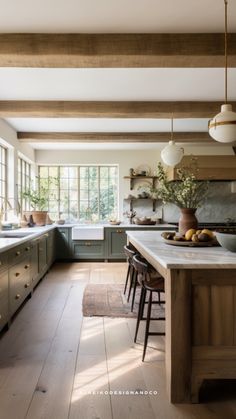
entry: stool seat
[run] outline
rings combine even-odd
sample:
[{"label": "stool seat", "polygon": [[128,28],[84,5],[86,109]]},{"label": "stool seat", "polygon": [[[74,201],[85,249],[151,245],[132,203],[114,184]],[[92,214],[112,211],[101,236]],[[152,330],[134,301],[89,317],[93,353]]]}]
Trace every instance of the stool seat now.
[{"label": "stool seat", "polygon": [[144,288],[150,291],[158,292],[164,292],[164,282],[163,278],[157,277],[158,278],[152,277],[154,278],[150,278],[150,280],[148,280],[143,284]]}]

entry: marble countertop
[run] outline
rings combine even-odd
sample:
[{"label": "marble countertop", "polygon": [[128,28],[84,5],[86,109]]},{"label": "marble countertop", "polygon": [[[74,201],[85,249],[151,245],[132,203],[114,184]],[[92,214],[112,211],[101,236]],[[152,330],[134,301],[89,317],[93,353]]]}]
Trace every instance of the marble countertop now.
[{"label": "marble countertop", "polygon": [[[0,253],[8,250],[14,247],[15,246],[20,245],[29,240],[36,238],[41,235],[55,228],[55,225],[46,225],[48,226],[38,227],[26,228],[22,228],[14,230],[2,230],[0,233],[8,235],[9,237],[2,237],[0,237]],[[21,236],[21,235],[26,234],[25,236]],[[10,238],[11,234],[14,237],[11,237]],[[15,236],[19,236],[20,237],[16,237]]]},{"label": "marble countertop", "polygon": [[187,247],[175,246],[167,244],[162,239],[160,231],[127,231],[128,238],[140,253],[144,252],[146,258],[146,255],[150,256],[149,262],[155,264],[155,262],[159,263],[163,268],[172,269],[236,269],[236,253],[233,253],[219,246],[207,247]]},{"label": "marble countertop", "polygon": [[[54,224],[41,227],[23,228],[18,229],[14,230],[4,230],[0,231],[0,233],[5,234],[9,236],[15,236],[19,235],[19,237],[0,237],[0,253],[1,253],[14,247],[37,237],[55,228],[66,227],[66,228],[71,227],[84,225],[89,227],[90,224],[80,224],[76,223],[74,224],[63,224],[65,225]],[[108,224],[91,224],[93,226],[99,225],[105,228],[115,227],[116,228],[122,227],[128,229],[134,227],[139,227],[140,229],[148,226],[140,226],[128,224],[121,224],[116,226]],[[162,227],[167,228],[173,229],[173,226],[166,224],[156,225],[147,227],[158,227],[161,229]],[[22,237],[21,234],[26,234],[26,236]]]},{"label": "marble countertop", "polygon": [[171,230],[176,229],[174,228],[178,227],[172,224],[165,223],[161,224],[150,225],[146,224],[147,225],[142,225],[132,224],[123,222],[118,225],[112,225],[108,223],[104,224],[99,224],[73,223],[66,223],[61,225],[57,224],[54,224],[55,227],[67,227],[65,228],[72,227],[70,228],[77,226],[93,226],[99,225],[97,226],[102,226],[105,228],[147,228],[145,227],[152,228],[159,228],[160,230],[163,228],[168,228]]}]

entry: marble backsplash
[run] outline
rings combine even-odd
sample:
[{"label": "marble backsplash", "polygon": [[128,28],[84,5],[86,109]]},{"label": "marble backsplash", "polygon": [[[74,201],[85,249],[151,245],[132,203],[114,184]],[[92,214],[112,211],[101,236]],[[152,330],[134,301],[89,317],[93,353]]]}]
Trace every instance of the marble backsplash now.
[{"label": "marble backsplash", "polygon": [[[198,209],[196,214],[199,222],[225,222],[229,218],[236,221],[236,193],[233,191],[232,182],[219,182],[210,182],[208,197],[202,207]],[[148,216],[149,217],[161,218],[166,222],[178,222],[180,214],[179,208],[172,204],[163,205],[158,200],[157,202],[155,211],[152,210],[152,200],[141,200],[136,202],[135,201],[134,209],[136,212],[138,217]],[[129,211],[129,203],[124,200],[124,211]]]}]

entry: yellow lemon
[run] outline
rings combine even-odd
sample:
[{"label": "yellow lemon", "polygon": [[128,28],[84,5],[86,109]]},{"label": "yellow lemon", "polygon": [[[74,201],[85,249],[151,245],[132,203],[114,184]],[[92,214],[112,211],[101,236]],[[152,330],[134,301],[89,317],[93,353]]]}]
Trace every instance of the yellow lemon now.
[{"label": "yellow lemon", "polygon": [[187,241],[191,240],[193,235],[196,234],[196,230],[194,229],[189,229],[185,234],[185,238]]}]

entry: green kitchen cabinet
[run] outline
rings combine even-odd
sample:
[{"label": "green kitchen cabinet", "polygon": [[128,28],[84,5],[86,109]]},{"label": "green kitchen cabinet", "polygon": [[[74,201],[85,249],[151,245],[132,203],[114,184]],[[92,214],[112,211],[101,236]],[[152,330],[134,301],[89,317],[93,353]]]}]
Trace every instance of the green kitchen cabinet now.
[{"label": "green kitchen cabinet", "polygon": [[49,269],[51,265],[52,265],[55,260],[55,230],[52,230],[48,232],[46,237],[47,237],[46,243],[47,245],[47,264]]},{"label": "green kitchen cabinet", "polygon": [[37,238],[31,241],[31,272],[31,276],[32,286],[35,287],[38,282],[40,278],[39,271],[39,239]]},{"label": "green kitchen cabinet", "polygon": [[47,270],[48,269],[47,260],[47,234],[45,234],[39,237],[38,246],[38,264],[39,274],[41,278]]},{"label": "green kitchen cabinet", "polygon": [[30,255],[26,256],[20,261],[12,266],[9,270],[9,276],[10,302],[9,300],[10,306],[10,315],[12,316],[19,307],[23,302],[27,296],[32,290],[31,280],[30,273]]},{"label": "green kitchen cabinet", "polygon": [[73,240],[72,243],[72,254],[73,259],[90,260],[94,259],[95,260],[104,259],[105,257],[104,248],[105,250],[104,242],[105,244],[104,240]]},{"label": "green kitchen cabinet", "polygon": [[124,228],[108,228],[107,227],[105,236],[107,249],[107,259],[125,259],[124,251],[123,250],[124,246],[127,242],[127,236],[125,232],[127,230]]},{"label": "green kitchen cabinet", "polygon": [[71,252],[71,228],[63,227],[58,227],[56,230],[56,237],[55,241],[56,251],[56,258],[59,259],[68,259],[73,258],[73,256]]},{"label": "green kitchen cabinet", "polygon": [[9,316],[9,295],[8,276],[8,270],[4,271],[6,272],[0,274],[0,331],[7,324]]}]

